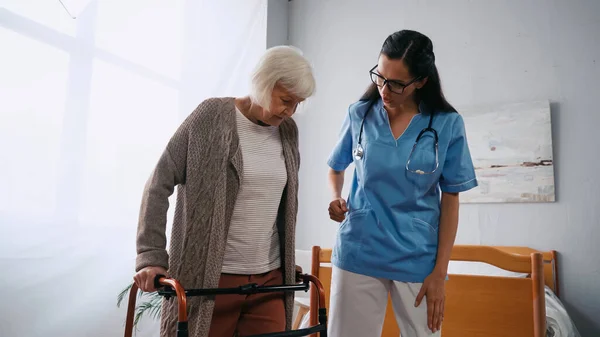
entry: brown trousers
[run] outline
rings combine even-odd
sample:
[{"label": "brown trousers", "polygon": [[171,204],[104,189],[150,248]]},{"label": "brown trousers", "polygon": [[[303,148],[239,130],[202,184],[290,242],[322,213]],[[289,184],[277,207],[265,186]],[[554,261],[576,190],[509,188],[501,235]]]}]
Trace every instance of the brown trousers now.
[{"label": "brown trousers", "polygon": [[[248,295],[215,295],[215,306],[209,333],[209,337],[222,337],[245,336],[284,331],[286,323],[284,297],[283,292],[273,292]],[[264,274],[249,275],[222,274],[219,281],[219,288],[231,288],[252,283],[269,286],[283,284],[283,276],[280,268]]]}]

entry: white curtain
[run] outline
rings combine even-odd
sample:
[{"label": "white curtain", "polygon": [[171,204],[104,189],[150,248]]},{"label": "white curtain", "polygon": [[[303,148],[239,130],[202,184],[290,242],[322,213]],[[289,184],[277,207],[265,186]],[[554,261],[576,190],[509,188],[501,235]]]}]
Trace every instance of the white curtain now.
[{"label": "white curtain", "polygon": [[[136,225],[143,186],[167,141],[180,123],[203,98],[247,94],[250,71],[266,47],[266,0],[73,0],[63,1],[65,9],[58,0],[0,0],[0,337],[37,337],[41,336],[84,337],[121,336],[124,330],[125,307],[116,308],[117,294],[131,282],[134,271]],[[158,336],[157,322],[145,317],[136,336]]]}]

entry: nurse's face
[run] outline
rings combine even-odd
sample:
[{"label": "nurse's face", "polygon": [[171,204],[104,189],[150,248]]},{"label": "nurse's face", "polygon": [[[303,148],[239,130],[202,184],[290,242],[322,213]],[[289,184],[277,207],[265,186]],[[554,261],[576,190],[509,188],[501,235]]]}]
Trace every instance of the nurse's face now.
[{"label": "nurse's face", "polygon": [[[382,53],[379,58],[378,64],[372,72],[372,79],[378,86],[379,92],[383,100],[385,108],[395,108],[404,104],[410,100],[414,100],[415,90],[420,88],[426,83],[426,78],[422,80],[417,78],[411,74],[403,59],[391,59]],[[386,86],[382,85],[387,78]]]}]

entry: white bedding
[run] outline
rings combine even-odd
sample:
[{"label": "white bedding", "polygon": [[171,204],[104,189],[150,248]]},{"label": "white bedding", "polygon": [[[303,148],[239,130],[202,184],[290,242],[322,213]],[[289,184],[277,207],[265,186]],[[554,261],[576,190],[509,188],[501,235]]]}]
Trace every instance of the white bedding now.
[{"label": "white bedding", "polygon": [[577,329],[562,303],[555,294],[549,287],[546,287],[545,292],[546,307],[547,327],[547,337],[581,337]]}]

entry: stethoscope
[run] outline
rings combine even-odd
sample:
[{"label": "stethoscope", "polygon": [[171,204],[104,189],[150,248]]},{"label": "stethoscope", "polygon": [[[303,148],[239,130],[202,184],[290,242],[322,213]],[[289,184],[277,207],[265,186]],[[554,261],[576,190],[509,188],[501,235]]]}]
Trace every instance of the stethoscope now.
[{"label": "stethoscope", "polygon": [[[431,113],[429,119],[428,127],[421,130],[417,137],[409,155],[405,168],[409,171],[419,174],[430,174],[434,173],[437,169],[439,165],[438,158],[438,135],[436,130],[432,126],[433,119],[434,113]],[[418,169],[416,170],[412,170],[408,167],[411,160],[413,152],[422,136],[425,132],[432,132],[434,137],[435,166],[433,170],[429,172]],[[361,143],[362,139],[363,130],[365,121],[372,107],[369,107],[366,112],[361,122],[361,125],[359,133],[357,147],[354,149],[353,154],[354,158],[358,161],[362,160],[364,156],[364,150]]]}]

